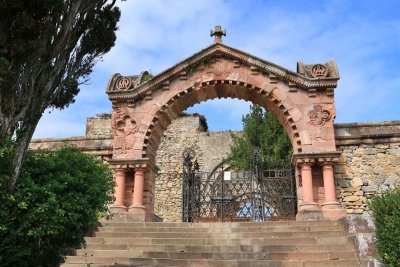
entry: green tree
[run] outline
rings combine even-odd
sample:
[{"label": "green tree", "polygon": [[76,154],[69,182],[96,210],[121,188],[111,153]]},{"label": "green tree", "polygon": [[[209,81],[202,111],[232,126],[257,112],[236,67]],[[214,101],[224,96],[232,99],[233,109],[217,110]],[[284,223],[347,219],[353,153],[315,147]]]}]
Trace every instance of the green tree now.
[{"label": "green tree", "polygon": [[[84,235],[97,223],[99,214],[105,211],[105,204],[112,200],[113,181],[111,173],[107,166],[93,156],[84,154],[73,148],[65,148],[58,151],[45,153],[28,153],[21,172],[21,179],[13,194],[9,192],[7,183],[0,183],[0,266],[58,266],[63,259],[63,255],[73,247],[78,247],[83,241]],[[0,150],[0,176],[7,177],[11,169],[3,169],[12,158],[12,142],[8,142],[7,149]]]},{"label": "green tree", "polygon": [[270,165],[280,165],[289,163],[292,152],[292,146],[289,138],[282,125],[275,119],[271,113],[256,105],[252,105],[250,109],[250,113],[242,116],[243,130],[241,135],[236,135],[232,134],[233,142],[230,154],[228,157],[228,161],[231,166],[238,169],[248,169],[253,156],[253,152],[256,147],[259,150],[260,160]]},{"label": "green tree", "polygon": [[94,65],[99,59],[113,47],[116,39],[115,33],[120,16],[120,10],[115,5],[117,0],[0,0],[0,146],[4,144],[8,138],[13,137],[16,141],[12,164],[14,171],[9,185],[10,191],[14,190],[16,182],[19,176],[22,162],[35,129],[42,115],[46,108],[63,108],[74,102],[74,97],[79,93],[79,85],[87,81]]},{"label": "green tree", "polygon": [[376,229],[377,248],[384,265],[390,267],[396,267],[400,266],[400,188],[396,189],[380,196],[375,196],[372,200],[371,207]]}]

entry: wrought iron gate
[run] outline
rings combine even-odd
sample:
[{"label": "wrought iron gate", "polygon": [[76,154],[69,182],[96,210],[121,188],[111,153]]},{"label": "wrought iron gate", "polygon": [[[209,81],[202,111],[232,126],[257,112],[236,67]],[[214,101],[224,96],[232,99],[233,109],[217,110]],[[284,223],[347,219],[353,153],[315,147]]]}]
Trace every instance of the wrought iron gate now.
[{"label": "wrought iron gate", "polygon": [[240,171],[230,172],[225,170],[223,164],[217,168],[212,172],[200,172],[198,163],[194,158],[194,153],[188,150],[183,153],[184,160],[183,165],[183,193],[182,197],[183,201],[182,220],[186,222],[211,221],[261,221],[281,219],[293,219],[297,211],[297,202],[295,181],[293,170],[289,167],[263,168],[256,164],[248,171]]}]

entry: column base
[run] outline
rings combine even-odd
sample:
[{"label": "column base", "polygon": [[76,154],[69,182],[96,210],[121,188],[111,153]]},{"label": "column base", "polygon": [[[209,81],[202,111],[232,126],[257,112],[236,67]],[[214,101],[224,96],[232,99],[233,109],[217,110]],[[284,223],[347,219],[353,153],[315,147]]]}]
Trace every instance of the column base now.
[{"label": "column base", "polygon": [[296,215],[296,221],[319,221],[323,219],[323,218],[321,210],[299,210],[297,214]]},{"label": "column base", "polygon": [[129,207],[129,211],[128,211],[130,219],[131,217],[132,222],[146,222],[146,215],[147,211],[145,207],[143,206],[141,206],[133,205]]},{"label": "column base", "polygon": [[315,202],[303,202],[299,204],[299,210],[304,211],[319,210],[320,210],[320,209],[317,203]]},{"label": "column base", "polygon": [[128,210],[126,206],[118,204],[112,204],[109,206],[109,210],[114,214],[115,213],[124,213],[128,211],[126,210]]},{"label": "column base", "polygon": [[322,215],[321,210],[317,203],[313,202],[303,202],[299,205],[299,209],[297,214],[296,215],[296,220],[299,221],[318,221],[323,219]]},{"label": "column base", "polygon": [[341,206],[339,202],[335,201],[327,201],[322,204],[322,213],[324,220],[337,220],[345,217],[347,213],[346,214],[346,210],[342,207]]}]

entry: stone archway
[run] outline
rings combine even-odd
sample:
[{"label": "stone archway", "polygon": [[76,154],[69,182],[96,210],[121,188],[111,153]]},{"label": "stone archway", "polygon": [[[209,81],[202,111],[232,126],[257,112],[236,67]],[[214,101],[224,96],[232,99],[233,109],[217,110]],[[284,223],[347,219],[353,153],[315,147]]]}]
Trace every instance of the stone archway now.
[{"label": "stone archway", "polygon": [[[168,125],[185,109],[197,103],[216,98],[236,98],[246,100],[264,107],[274,115],[284,127],[291,140],[294,152],[293,163],[298,172],[299,210],[298,219],[323,218],[334,219],[342,216],[344,211],[336,200],[333,172],[333,167],[340,153],[336,151],[333,123],[335,116],[334,90],[339,79],[337,67],[333,60],[323,64],[314,64],[308,65],[298,62],[296,73],[264,60],[217,42],[147,81],[148,73],[144,72],[137,76],[123,76],[116,74],[111,77],[107,87],[107,93],[113,105],[112,126],[114,134],[113,155],[109,163],[115,171],[116,189],[116,200],[112,208],[115,212],[126,213],[135,220],[152,220],[154,204],[154,174],[157,170],[155,163],[155,155],[162,136]],[[126,174],[130,170],[134,170],[133,196],[129,196],[125,186]],[[323,192],[317,192],[316,184],[324,188]]]}]

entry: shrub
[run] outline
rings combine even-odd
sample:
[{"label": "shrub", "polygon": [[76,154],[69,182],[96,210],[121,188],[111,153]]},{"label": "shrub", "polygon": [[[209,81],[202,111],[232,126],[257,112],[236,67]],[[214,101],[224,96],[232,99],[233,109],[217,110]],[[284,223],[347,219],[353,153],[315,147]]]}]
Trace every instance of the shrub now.
[{"label": "shrub", "polygon": [[[72,247],[77,247],[82,244],[85,233],[95,225],[98,219],[98,213],[105,211],[105,204],[113,200],[111,195],[113,187],[112,175],[107,166],[92,156],[84,154],[73,148],[64,148],[58,151],[45,153],[29,153],[23,166],[22,175],[13,194],[8,192],[7,173],[0,169],[0,203],[0,266],[58,266],[63,259],[63,255]],[[3,148],[4,153],[0,157],[0,161],[4,160],[0,165],[5,166],[8,159],[7,154],[8,150]]]},{"label": "shrub", "polygon": [[376,228],[377,247],[381,258],[386,267],[396,267],[400,266],[400,187],[395,190],[383,195],[374,197],[371,205]]}]

